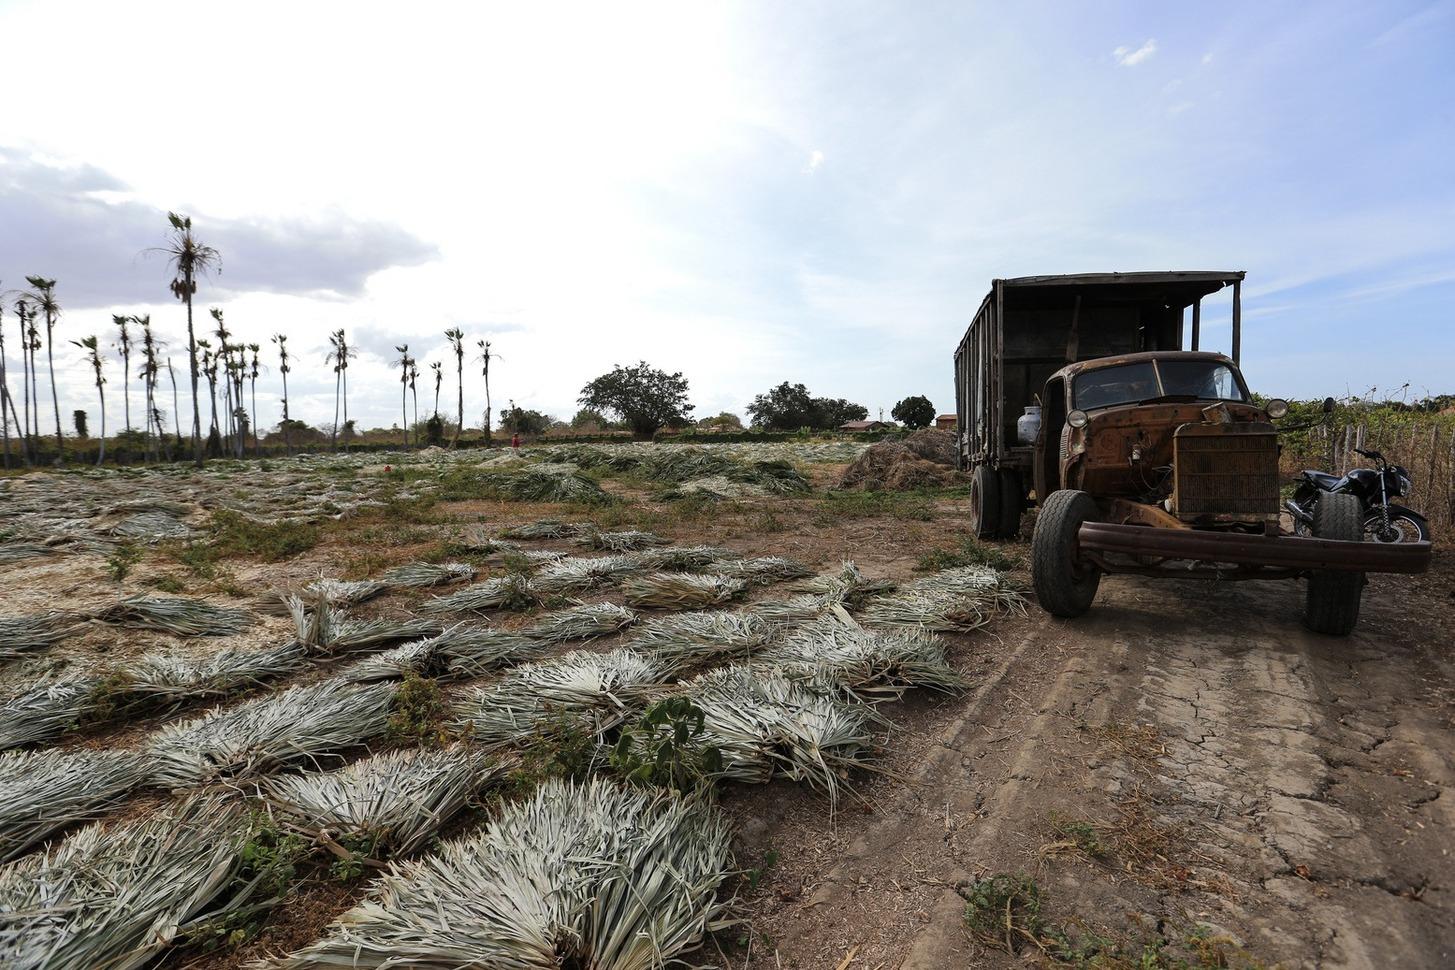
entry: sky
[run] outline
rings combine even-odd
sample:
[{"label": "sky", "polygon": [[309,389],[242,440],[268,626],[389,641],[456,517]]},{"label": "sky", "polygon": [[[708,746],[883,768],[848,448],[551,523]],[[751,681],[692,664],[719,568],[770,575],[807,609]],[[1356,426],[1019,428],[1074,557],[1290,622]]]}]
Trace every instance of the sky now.
[{"label": "sky", "polygon": [[[688,377],[697,416],[743,411],[754,395],[786,380],[881,411],[913,393],[953,411],[952,351],[993,278],[1045,273],[1174,269],[1245,269],[1243,369],[1255,390],[1283,396],[1455,392],[1455,0],[1371,3],[581,3],[488,4],[0,2],[0,292],[23,289],[26,274],[53,277],[63,310],[54,351],[64,414],[97,401],[74,340],[91,333],[114,345],[113,314],[147,313],[185,372],[185,320],[160,257],[168,210],[191,214],[199,237],[222,252],[222,271],[199,285],[198,313],[221,306],[237,340],[289,334],[291,412],[312,424],[333,420],[333,373],[324,362],[328,332],[343,326],[361,355],[350,368],[350,413],[367,428],[399,422],[398,345],[422,361],[447,360],[446,327],[493,342],[492,397],[569,419],[583,384],[615,365],[644,361]],[[1204,346],[1228,349],[1228,301],[1213,297],[1204,313]],[[280,417],[276,365],[258,381],[258,412],[265,427]],[[467,361],[466,422],[478,425],[485,403],[474,352]],[[118,427],[121,365],[108,366],[108,419]],[[11,292],[0,325],[17,369]],[[422,378],[421,416],[433,406]]]}]

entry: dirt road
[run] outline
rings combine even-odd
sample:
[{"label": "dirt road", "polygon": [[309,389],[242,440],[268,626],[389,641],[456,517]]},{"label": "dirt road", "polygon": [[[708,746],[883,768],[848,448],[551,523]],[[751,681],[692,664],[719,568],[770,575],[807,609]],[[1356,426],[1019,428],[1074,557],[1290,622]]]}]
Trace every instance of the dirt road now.
[{"label": "dirt road", "polygon": [[[869,806],[846,805],[834,823],[795,800],[741,806],[745,815],[768,816],[749,836],[742,855],[776,864],[752,901],[759,930],[754,966],[941,968],[1018,965],[1038,948],[1074,940],[1071,950],[1125,958],[1176,947],[1237,966],[1389,968],[1455,966],[1455,672],[1449,616],[1454,586],[1447,571],[1415,581],[1375,578],[1357,634],[1342,640],[1308,633],[1296,619],[1302,586],[1107,579],[1091,616],[1069,623],[1040,614],[996,628],[1001,639],[963,637],[958,658],[976,684],[968,695],[908,710],[904,726],[910,739],[886,760],[894,773],[865,792]],[[1041,895],[1042,928],[1010,935],[1018,957],[971,937],[959,885],[999,872],[1027,874]]]}]

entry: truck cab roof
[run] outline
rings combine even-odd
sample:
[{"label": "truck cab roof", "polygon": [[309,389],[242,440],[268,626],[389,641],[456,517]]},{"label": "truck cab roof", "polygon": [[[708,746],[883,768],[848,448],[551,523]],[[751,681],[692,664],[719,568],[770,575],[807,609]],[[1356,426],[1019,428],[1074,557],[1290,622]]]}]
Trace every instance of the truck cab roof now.
[{"label": "truck cab roof", "polygon": [[1237,366],[1229,356],[1218,352],[1200,351],[1159,350],[1132,353],[1075,362],[1063,367],[1052,376],[1068,379],[1085,372],[1113,366],[1163,359],[1194,360],[1217,361],[1237,370]]}]

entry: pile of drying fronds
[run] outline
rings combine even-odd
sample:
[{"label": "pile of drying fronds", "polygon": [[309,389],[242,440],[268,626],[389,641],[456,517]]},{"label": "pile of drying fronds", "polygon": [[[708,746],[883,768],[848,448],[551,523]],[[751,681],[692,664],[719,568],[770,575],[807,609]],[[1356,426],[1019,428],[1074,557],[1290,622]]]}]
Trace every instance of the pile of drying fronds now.
[{"label": "pile of drying fronds", "polygon": [[569,523],[551,519],[546,519],[509,528],[500,533],[501,538],[512,539],[541,540],[572,538],[594,530],[592,523]]},{"label": "pile of drying fronds", "polygon": [[220,606],[201,600],[182,597],[158,597],[141,595],[128,597],[96,614],[96,619],[130,628],[162,631],[180,636],[227,636],[242,632],[253,620],[253,615],[242,609]]},{"label": "pile of drying fronds", "polygon": [[120,751],[84,751],[72,752],[42,751],[0,753],[0,862],[9,862],[51,834],[76,823],[92,820],[123,799],[149,776],[150,762],[136,753]]},{"label": "pile of drying fronds", "polygon": [[639,617],[634,611],[612,603],[595,603],[574,606],[547,614],[535,623],[516,633],[544,646],[573,640],[588,640],[618,632],[636,622]]},{"label": "pile of drying fronds", "polygon": [[598,781],[579,786],[552,780],[541,785],[531,797],[506,807],[498,819],[479,834],[462,838],[419,860],[391,866],[369,898],[338,919],[323,939],[267,966],[287,970],[333,966],[360,968],[478,966],[524,968],[588,967],[598,970],[644,970],[674,963],[700,943],[724,907],[717,890],[729,874],[729,831],[718,809],[709,802]]},{"label": "pile of drying fronds", "polygon": [[545,502],[606,503],[612,499],[595,480],[576,472],[533,466],[514,473],[491,473],[482,482],[482,494],[512,501]]},{"label": "pile of drying fronds", "polygon": [[433,598],[425,602],[420,609],[425,613],[436,614],[455,612],[478,612],[497,609],[525,609],[536,601],[526,577],[516,574],[511,574],[490,579],[465,588],[446,596]]},{"label": "pile of drying fronds", "polygon": [[661,572],[629,577],[622,583],[622,591],[628,604],[639,607],[672,610],[695,609],[722,604],[743,597],[747,588],[747,581],[727,576]]},{"label": "pile of drying fronds", "polygon": [[344,678],[355,681],[398,679],[411,674],[431,678],[477,676],[497,667],[534,658],[541,650],[542,644],[518,633],[469,624],[455,624],[436,636],[406,644],[363,659],[343,671]]},{"label": "pile of drying fronds", "polygon": [[811,576],[811,570],[795,560],[777,556],[766,556],[723,562],[715,567],[721,575],[743,579],[753,585],[768,585],[772,583]]},{"label": "pile of drying fronds", "polygon": [[93,706],[93,695],[101,681],[93,676],[62,679],[46,679],[18,690],[0,702],[0,750],[24,746],[51,740],[73,729]]},{"label": "pile of drying fronds", "polygon": [[322,577],[303,588],[304,597],[322,599],[333,605],[340,606],[356,605],[374,597],[387,590],[387,584],[377,580],[358,580],[352,581]]},{"label": "pile of drying fronds", "polygon": [[236,798],[212,795],[196,797],[116,825],[92,824],[47,850],[0,867],[0,965],[13,970],[129,970],[146,964],[173,941],[181,925],[206,911],[233,880],[250,827],[244,804]]},{"label": "pile of drying fronds", "polygon": [[674,668],[726,658],[745,657],[775,641],[784,629],[781,625],[754,612],[719,610],[653,618],[645,623],[630,643],[631,647],[650,653]]},{"label": "pile of drying fronds", "polygon": [[107,717],[134,710],[154,711],[209,697],[218,697],[277,678],[302,668],[307,662],[307,651],[298,643],[289,643],[279,647],[257,650],[229,648],[209,656],[197,658],[166,653],[145,654],[135,659],[121,662],[105,674],[93,698],[98,716]]},{"label": "pile of drying fronds", "polygon": [[651,532],[636,530],[610,531],[601,531],[591,528],[585,532],[576,540],[577,544],[593,549],[611,552],[626,552],[655,546],[666,545],[669,541]]},{"label": "pile of drying fronds", "polygon": [[1008,613],[1022,615],[1026,613],[1026,602],[1021,587],[1007,575],[986,567],[968,566],[946,570],[918,580],[893,595],[878,597],[867,605],[862,618],[869,625],[906,627],[942,631],[969,631],[984,625],[997,615]]},{"label": "pile of drying fronds", "polygon": [[460,707],[459,727],[471,731],[474,739],[492,747],[528,741],[542,733],[567,725],[598,734],[623,721],[629,712],[669,679],[670,671],[660,660],[623,647],[606,653],[573,652],[514,668],[498,681],[475,691]]},{"label": "pile of drying fronds", "polygon": [[475,568],[467,563],[452,562],[437,564],[421,562],[414,562],[391,569],[381,577],[381,581],[389,587],[398,588],[424,588],[473,579],[476,573]]},{"label": "pile of drying fronds", "polygon": [[415,617],[398,618],[352,619],[339,612],[327,598],[318,595],[310,603],[290,594],[285,600],[294,621],[298,642],[313,651],[329,652],[370,647],[390,642],[437,635],[443,629],[437,621]]},{"label": "pile of drying fronds", "polygon": [[152,544],[168,540],[187,539],[191,534],[191,530],[186,524],[167,512],[154,509],[137,513],[122,520],[109,530],[110,534],[125,539],[136,540]]},{"label": "pile of drying fronds", "polygon": [[38,558],[53,554],[54,550],[50,547],[39,543],[21,542],[2,542],[0,546],[0,564],[6,564],[30,558]]},{"label": "pile of drying fronds", "polygon": [[19,656],[28,651],[49,646],[78,632],[82,618],[74,613],[54,612],[32,616],[12,616],[0,617],[0,659],[9,659]]},{"label": "pile of drying fronds", "polygon": [[568,557],[543,566],[530,581],[530,588],[541,595],[572,596],[615,583],[625,576],[641,572],[648,568],[640,557],[640,552],[596,557]]},{"label": "pile of drying fronds", "polygon": [[378,754],[331,772],[317,772],[273,778],[262,784],[263,797],[278,817],[315,836],[323,835],[353,850],[377,857],[386,854],[407,854],[418,848],[483,788],[509,768],[511,764],[472,748],[453,746],[431,750],[409,749]]},{"label": "pile of drying fronds", "polygon": [[841,606],[835,606],[821,618],[792,632],[780,643],[754,658],[757,666],[823,688],[839,687],[858,699],[899,698],[908,687],[924,687],[944,691],[961,690],[964,681],[947,662],[943,642],[923,630],[869,631],[858,625]]},{"label": "pile of drying fronds", "polygon": [[682,693],[703,712],[703,731],[694,740],[717,748],[721,756],[723,777],[754,784],[765,783],[777,775],[806,782],[836,802],[840,776],[863,763],[873,749],[872,709],[839,695],[818,692],[805,685],[772,672],[741,665],[732,665],[701,674],[684,684]]},{"label": "pile of drying fronds", "polygon": [[273,696],[261,698],[230,709],[219,709],[193,720],[166,725],[153,735],[146,749],[156,762],[155,779],[160,784],[179,789],[218,778],[254,776],[296,763],[316,763],[318,758],[348,749],[385,733],[396,689],[392,684],[355,684],[336,679],[293,688]]}]

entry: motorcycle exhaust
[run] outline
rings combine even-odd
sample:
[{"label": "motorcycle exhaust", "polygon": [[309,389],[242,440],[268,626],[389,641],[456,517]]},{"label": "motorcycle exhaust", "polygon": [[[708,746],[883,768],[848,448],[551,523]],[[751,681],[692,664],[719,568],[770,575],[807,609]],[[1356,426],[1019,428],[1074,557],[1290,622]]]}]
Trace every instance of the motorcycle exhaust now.
[{"label": "motorcycle exhaust", "polygon": [[1313,522],[1313,516],[1300,507],[1292,498],[1285,501],[1285,507],[1296,520],[1302,522],[1307,525],[1312,526]]}]

